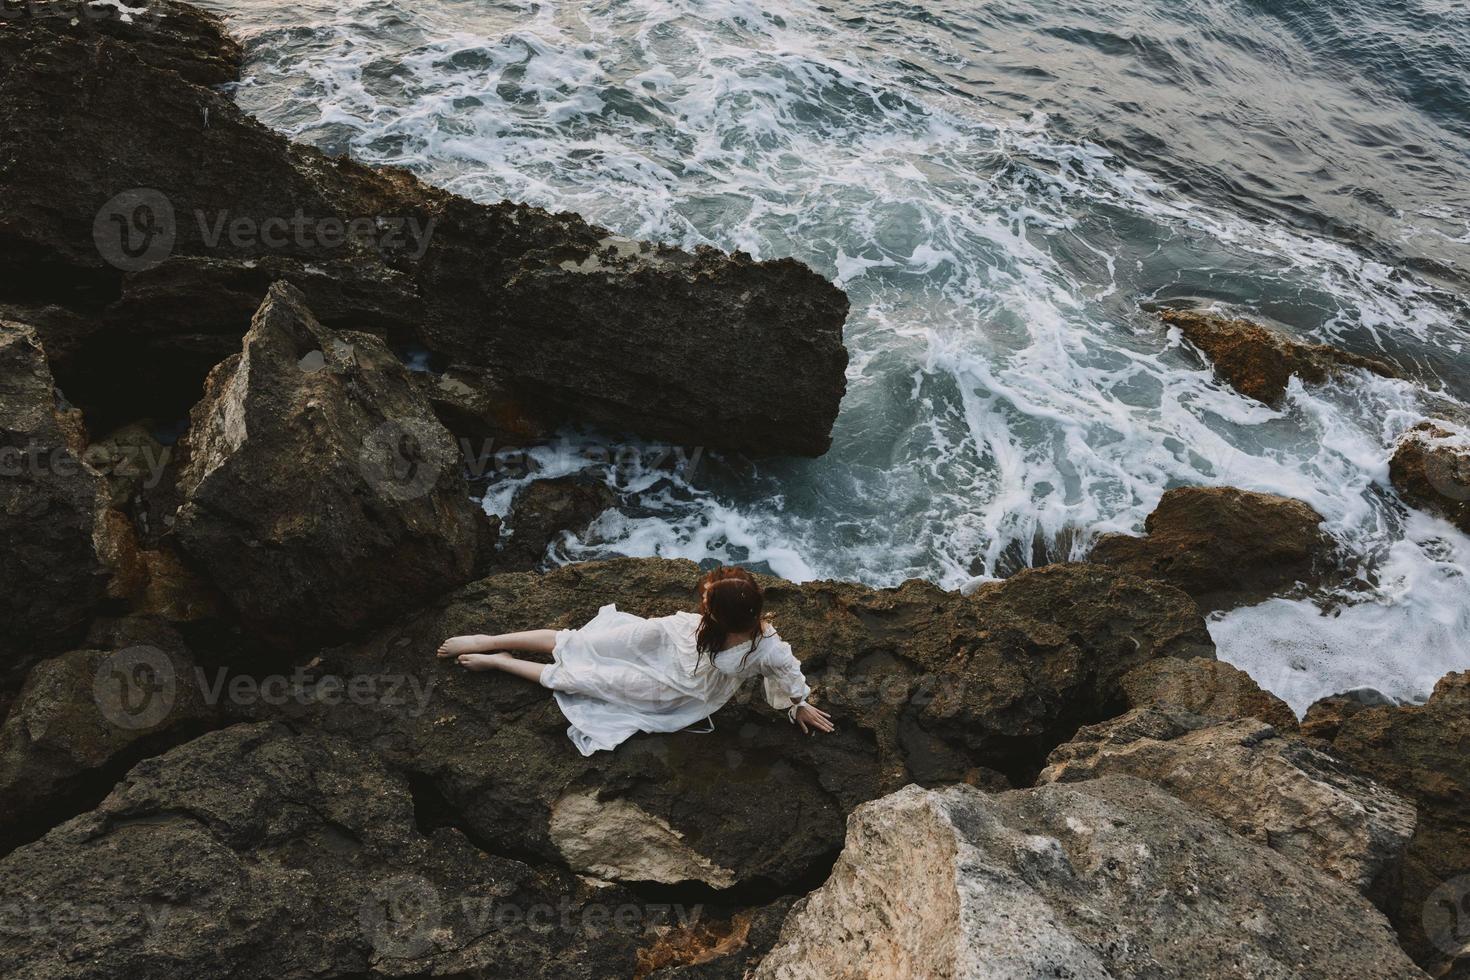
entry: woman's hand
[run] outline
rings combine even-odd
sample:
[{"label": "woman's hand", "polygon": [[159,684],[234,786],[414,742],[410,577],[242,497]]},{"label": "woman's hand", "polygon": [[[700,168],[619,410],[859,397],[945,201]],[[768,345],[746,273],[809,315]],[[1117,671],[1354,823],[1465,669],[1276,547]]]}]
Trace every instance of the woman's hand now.
[{"label": "woman's hand", "polygon": [[815,734],[816,731],[833,732],[835,728],[829,715],[825,712],[809,704],[804,703],[795,708],[794,719],[805,734]]}]

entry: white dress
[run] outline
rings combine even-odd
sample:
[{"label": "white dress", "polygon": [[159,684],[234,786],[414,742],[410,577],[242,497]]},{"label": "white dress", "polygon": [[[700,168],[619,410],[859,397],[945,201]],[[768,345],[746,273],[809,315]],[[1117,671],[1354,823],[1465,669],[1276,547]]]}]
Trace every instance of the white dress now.
[{"label": "white dress", "polygon": [[712,658],[697,655],[695,638],[700,616],[686,611],[648,620],[622,611],[609,603],[581,629],[558,631],[553,650],[554,663],[542,672],[541,684],[552,690],[559,707],[571,723],[567,733],[583,755],[614,748],[636,732],[675,732],[701,722],[727,703],[745,680],[758,674],[764,677],[764,694],[773,708],[791,709],[811,692],[792,649],[770,626],[752,652],[748,641],[723,650]]}]

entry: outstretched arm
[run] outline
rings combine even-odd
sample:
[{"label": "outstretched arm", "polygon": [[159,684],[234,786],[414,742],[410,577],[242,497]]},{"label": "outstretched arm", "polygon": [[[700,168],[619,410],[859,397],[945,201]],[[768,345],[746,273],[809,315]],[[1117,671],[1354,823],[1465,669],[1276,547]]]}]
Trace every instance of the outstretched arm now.
[{"label": "outstretched arm", "polygon": [[818,731],[830,732],[836,729],[827,713],[806,703],[811,691],[798,661],[787,644],[778,638],[764,653],[760,669],[764,679],[765,694],[769,703],[775,708],[788,710],[789,719],[809,735]]}]

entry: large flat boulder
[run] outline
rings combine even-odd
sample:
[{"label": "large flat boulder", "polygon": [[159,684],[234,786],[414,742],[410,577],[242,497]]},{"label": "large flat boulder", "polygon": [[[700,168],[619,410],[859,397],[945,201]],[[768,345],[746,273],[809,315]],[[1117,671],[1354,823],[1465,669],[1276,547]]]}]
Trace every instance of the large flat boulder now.
[{"label": "large flat boulder", "polygon": [[379,748],[395,767],[417,774],[479,839],[601,878],[706,888],[754,901],[799,888],[825,873],[840,847],[844,816],[855,806],[913,780],[1006,783],[996,769],[1020,778],[1039,769],[1046,753],[1082,725],[1108,717],[1121,697],[1116,681],[1131,666],[1162,655],[1213,655],[1202,619],[1190,599],[1169,587],[1087,564],[1036,570],[969,597],[917,581],[883,591],[837,582],[794,584],[766,578],[768,609],[803,663],[818,702],[836,717],[837,733],[807,738],[761,700],[754,684],[714,717],[715,732],[637,736],[612,752],[583,758],[565,736],[566,722],[545,690],[500,673],[470,673],[432,656],[444,636],[583,625],[605,602],[646,617],[692,608],[699,567],[682,561],[625,559],[568,566],[551,572],[494,575],[465,587],[436,608],[388,627],[365,642],[325,652],[322,667],[337,691],[349,677],[406,677],[424,698],[333,704],[325,697],[286,707],[299,723],[325,727]]},{"label": "large flat boulder", "polygon": [[40,339],[30,326],[0,320],[0,536],[6,549],[0,571],[0,690],[14,690],[31,663],[80,639],[105,596],[109,575],[101,553],[108,544],[108,529],[99,519],[107,501],[103,479],[84,459],[85,440],[80,414],[66,404],[57,390]]},{"label": "large flat boulder", "polygon": [[1396,367],[1380,359],[1351,353],[1323,344],[1309,344],[1298,341],[1275,329],[1247,320],[1193,310],[1165,309],[1158,314],[1164,322],[1179,329],[1184,337],[1207,356],[1218,374],[1232,387],[1246,396],[1269,405],[1278,404],[1284,395],[1291,377],[1295,376],[1305,383],[1320,384],[1348,371],[1359,370],[1390,378],[1401,376]]},{"label": "large flat boulder", "polygon": [[370,749],[344,739],[259,723],[218,730],[136,766],[102,803],[0,861],[0,907],[6,910],[8,928],[0,950],[0,975],[38,980],[129,978],[193,980],[202,977],[490,976],[597,980],[634,974],[639,949],[701,914],[699,906],[639,896],[614,886],[590,887],[565,870],[532,865],[482,849],[458,829],[438,824],[406,780],[386,769]]},{"label": "large flat boulder", "polygon": [[755,454],[820,454],[826,450],[845,385],[845,295],[807,267],[788,258],[761,262],[705,247],[689,251],[625,239],[572,215],[502,202],[484,206],[428,186],[405,171],[371,168],[291,143],[245,116],[227,96],[195,82],[220,80],[217,69],[180,75],[162,52],[212,52],[214,66],[229,63],[229,43],[213,19],[197,19],[191,32],[103,30],[50,17],[17,18],[0,36],[0,128],[8,135],[0,166],[0,302],[83,310],[86,321],[48,314],[58,333],[58,375],[98,425],[183,414],[209,367],[235,351],[261,294],[275,280],[289,280],[328,326],[376,332],[398,347],[424,348],[454,378],[494,378],[493,394],[474,400],[477,421],[496,420],[517,436],[569,421],[680,443]]},{"label": "large flat boulder", "polygon": [[221,363],[210,375],[205,395],[192,412],[175,534],[180,548],[213,582],[249,627],[278,645],[293,647],[326,640],[384,621],[468,580],[473,573],[485,516],[470,499],[457,448],[400,361],[375,335],[328,329],[317,321],[294,286],[272,285],[246,333],[242,352]]},{"label": "large flat boulder", "polygon": [[1116,566],[1141,577],[1165,580],[1187,592],[1208,612],[1258,603],[1297,584],[1317,581],[1334,551],[1334,541],[1320,528],[1323,516],[1301,500],[1227,487],[1188,487],[1168,490],[1146,519],[1144,536],[1113,534],[1100,537],[1090,555],[1090,560]]},{"label": "large flat boulder", "polygon": [[1397,881],[1386,883],[1379,897],[1407,950],[1432,976],[1461,979],[1470,975],[1470,820],[1470,671],[1445,675],[1425,705],[1372,705],[1339,714],[1333,749],[1357,769],[1413,801],[1418,810],[1418,826],[1406,852]]},{"label": "large flat boulder", "polygon": [[753,974],[755,980],[928,977],[980,980],[1002,977],[1063,977],[1087,980],[1221,977],[1392,978],[1423,976],[1397,946],[1384,918],[1364,898],[1340,882],[1241,837],[1150,784],[1127,777],[1114,777],[990,795],[964,785],[929,791],[912,786],[859,808],[850,818],[843,854],[827,883],[793,907],[776,945]]},{"label": "large flat boulder", "polygon": [[1414,804],[1301,738],[1279,733],[1270,725],[1252,718],[1221,721],[1177,710],[1144,708],[1085,729],[1052,753],[1038,782],[1077,782],[1113,773],[1146,779],[1199,810],[1219,818],[1234,831],[1363,891],[1369,891],[1385,870],[1394,868],[1416,826]]}]

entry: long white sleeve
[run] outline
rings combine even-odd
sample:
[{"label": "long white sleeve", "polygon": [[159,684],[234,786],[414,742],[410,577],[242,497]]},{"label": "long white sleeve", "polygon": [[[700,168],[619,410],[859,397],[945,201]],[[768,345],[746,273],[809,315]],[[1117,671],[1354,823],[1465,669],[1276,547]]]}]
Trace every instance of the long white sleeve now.
[{"label": "long white sleeve", "polygon": [[804,701],[811,692],[800,665],[789,644],[777,637],[769,637],[761,645],[761,659],[759,670],[763,678],[764,693],[768,702],[773,708],[787,710]]}]

